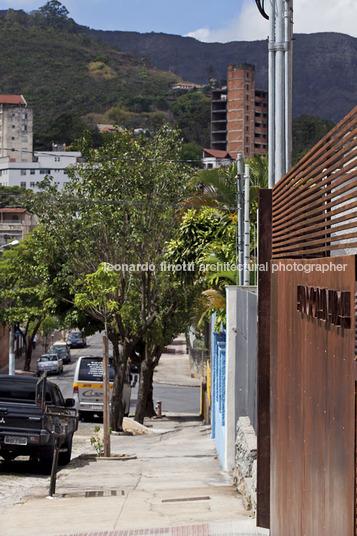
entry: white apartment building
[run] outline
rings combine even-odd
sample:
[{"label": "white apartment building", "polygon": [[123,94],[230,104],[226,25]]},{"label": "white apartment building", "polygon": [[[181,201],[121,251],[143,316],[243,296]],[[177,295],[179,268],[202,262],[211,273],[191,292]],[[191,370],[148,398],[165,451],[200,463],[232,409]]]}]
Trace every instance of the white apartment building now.
[{"label": "white apartment building", "polygon": [[0,157],[10,157],[18,162],[31,162],[33,150],[33,113],[32,109],[28,108],[25,98],[21,95],[0,95]]},{"label": "white apartment building", "polygon": [[30,162],[18,162],[15,158],[9,157],[4,157],[0,158],[0,186],[18,186],[37,191],[39,191],[37,184],[44,179],[46,175],[50,175],[53,179],[54,183],[60,191],[69,180],[67,173],[67,167],[78,163],[82,161],[81,152],[59,151],[36,151],[32,162],[32,156]]}]

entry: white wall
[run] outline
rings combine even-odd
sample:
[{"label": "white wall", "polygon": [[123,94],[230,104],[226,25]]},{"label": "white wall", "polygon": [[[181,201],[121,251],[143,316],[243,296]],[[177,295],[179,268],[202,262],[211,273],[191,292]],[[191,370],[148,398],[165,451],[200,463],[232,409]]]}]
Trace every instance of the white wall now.
[{"label": "white wall", "polygon": [[0,185],[5,186],[23,186],[34,191],[38,191],[36,183],[42,181],[48,175],[52,176],[54,182],[58,187],[61,190],[66,182],[70,180],[67,174],[66,168],[70,165],[75,165],[81,156],[80,152],[44,152],[35,152],[35,157],[39,160],[36,162],[11,162],[9,157],[0,158]]}]

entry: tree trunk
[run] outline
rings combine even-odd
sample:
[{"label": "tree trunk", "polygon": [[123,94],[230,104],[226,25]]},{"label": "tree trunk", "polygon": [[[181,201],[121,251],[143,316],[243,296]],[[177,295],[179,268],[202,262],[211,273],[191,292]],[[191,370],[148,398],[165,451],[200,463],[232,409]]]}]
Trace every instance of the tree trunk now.
[{"label": "tree trunk", "polygon": [[23,370],[25,371],[29,371],[30,369],[32,355],[33,347],[33,340],[41,324],[42,319],[40,319],[36,324],[34,329],[30,337],[27,337],[27,342],[26,353]]},{"label": "tree trunk", "polygon": [[141,424],[143,424],[146,413],[147,404],[150,391],[151,391],[151,401],[152,399],[152,389],[153,369],[150,365],[146,359],[142,363],[141,368],[137,401],[136,410],[134,419]]},{"label": "tree trunk", "polygon": [[153,364],[151,368],[150,375],[150,385],[149,390],[147,395],[145,413],[145,417],[151,418],[157,415],[156,414],[156,413],[154,405],[153,394],[153,376],[155,365]]},{"label": "tree trunk", "polygon": [[114,380],[111,400],[110,427],[115,431],[123,431],[122,425],[124,416],[123,393],[124,384],[127,372],[127,366],[130,349],[127,344],[119,345],[118,335],[112,332],[107,335],[113,346]]}]

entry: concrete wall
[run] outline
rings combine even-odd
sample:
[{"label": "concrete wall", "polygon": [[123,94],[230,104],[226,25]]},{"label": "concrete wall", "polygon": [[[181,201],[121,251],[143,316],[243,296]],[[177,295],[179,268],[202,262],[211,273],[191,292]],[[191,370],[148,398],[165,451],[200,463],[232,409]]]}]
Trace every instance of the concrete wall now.
[{"label": "concrete wall", "polygon": [[227,305],[226,354],[226,410],[225,414],[226,428],[225,454],[223,467],[227,471],[232,471],[235,465],[236,441],[236,428],[239,417],[249,417],[251,423],[256,432],[257,416],[257,300],[256,287],[248,287],[226,286]]}]

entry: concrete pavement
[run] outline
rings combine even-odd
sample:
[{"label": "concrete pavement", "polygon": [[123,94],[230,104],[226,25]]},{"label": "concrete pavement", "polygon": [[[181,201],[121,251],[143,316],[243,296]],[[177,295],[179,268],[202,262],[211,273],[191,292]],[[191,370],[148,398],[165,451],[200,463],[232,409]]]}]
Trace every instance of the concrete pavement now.
[{"label": "concrete pavement", "polygon": [[[55,498],[48,498],[49,479],[38,482],[38,487],[1,512],[1,536],[44,536],[95,535],[128,536],[142,534],[176,536],[226,536],[265,535],[270,532],[255,527],[255,521],[244,508],[239,494],[230,482],[230,477],[221,469],[210,433],[210,427],[202,423],[198,416],[178,414],[167,414],[165,418],[145,420],[146,429],[136,431],[137,435],[111,435],[111,450],[113,457],[109,459],[95,458],[89,436],[80,436],[80,429],[75,438],[74,459],[58,473]],[[191,382],[187,354],[168,352],[166,361],[161,362],[157,375],[166,383],[175,366],[173,361],[177,359],[180,364],[174,381]],[[136,423],[131,423],[134,431]]]}]

